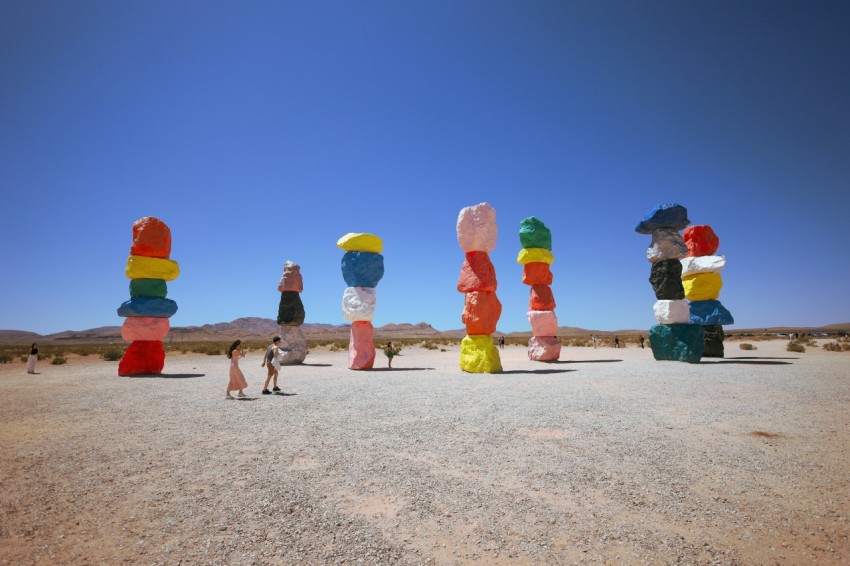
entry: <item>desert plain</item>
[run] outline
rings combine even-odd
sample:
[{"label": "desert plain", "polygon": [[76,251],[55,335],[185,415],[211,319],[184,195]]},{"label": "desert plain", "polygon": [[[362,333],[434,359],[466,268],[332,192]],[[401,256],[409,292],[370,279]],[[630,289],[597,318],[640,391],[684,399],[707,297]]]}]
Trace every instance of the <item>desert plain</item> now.
[{"label": "desert plain", "polygon": [[786,352],[784,340],[758,342],[756,351],[741,351],[735,342],[727,343],[727,357],[693,364],[654,361],[648,348],[564,348],[559,363],[530,362],[520,345],[501,351],[505,374],[469,375],[458,370],[458,346],[434,350],[406,347],[389,368],[379,352],[375,371],[348,371],[346,351],[312,350],[305,365],[283,368],[280,395],[259,395],[266,370],[260,367],[262,352],[254,351],[241,363],[249,383],[249,400],[224,400],[229,362],[224,356],[169,354],[163,377],[118,378],[117,363],[86,357],[56,367],[40,361],[37,375],[26,375],[23,362],[0,365],[0,564],[659,564],[847,564],[850,558],[850,355],[811,348],[805,353]]}]

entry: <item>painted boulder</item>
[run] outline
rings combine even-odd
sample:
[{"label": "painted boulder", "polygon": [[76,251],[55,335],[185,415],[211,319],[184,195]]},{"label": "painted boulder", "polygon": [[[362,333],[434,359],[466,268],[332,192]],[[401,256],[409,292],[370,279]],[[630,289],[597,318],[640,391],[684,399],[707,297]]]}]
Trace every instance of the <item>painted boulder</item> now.
[{"label": "painted boulder", "polygon": [[354,370],[361,370],[370,369],[373,367],[376,355],[376,351],[374,345],[374,331],[371,322],[365,321],[356,321],[352,323],[350,332],[349,353],[349,361],[348,368]]},{"label": "painted boulder", "polygon": [[709,255],[708,256],[690,257],[685,257],[680,260],[682,267],[682,278],[700,273],[717,272],[721,270],[725,266],[726,260],[724,255]]},{"label": "painted boulder", "polygon": [[657,299],[662,300],[679,300],[685,298],[682,282],[682,263],[677,259],[669,259],[653,262],[649,279]]},{"label": "painted boulder", "polygon": [[383,256],[378,253],[354,251],[345,253],[341,261],[342,276],[349,287],[368,287],[375,288],[384,275],[384,269]]},{"label": "painted boulder", "polygon": [[478,251],[467,252],[457,284],[457,289],[459,292],[466,293],[477,291],[484,291],[495,292],[497,289],[497,283],[495,269],[487,253]]},{"label": "painted boulder", "polygon": [[635,231],[642,234],[651,234],[657,230],[664,229],[681,230],[687,226],[690,222],[687,217],[687,210],[684,206],[673,203],[657,204],[644,218],[636,227]]},{"label": "painted boulder", "polygon": [[703,355],[704,347],[704,330],[702,326],[687,324],[674,324],[670,325],[658,325],[651,327],[649,334],[649,341],[655,360],[681,361],[691,363],[698,363]]},{"label": "painted boulder", "polygon": [[717,300],[707,300],[705,301],[694,301],[690,303],[690,323],[704,326],[725,325],[730,325],[734,324],[734,319],[730,312]]},{"label": "painted boulder", "polygon": [[658,230],[652,234],[652,238],[650,246],[647,250],[647,259],[653,263],[658,261],[672,259],[679,259],[685,257],[688,251],[683,239],[677,231],[673,230]]},{"label": "painted boulder", "polygon": [[349,233],[337,240],[337,246],[346,251],[354,251],[376,253],[382,253],[383,249],[383,243],[381,238],[373,234],[365,233]]},{"label": "painted boulder", "polygon": [[682,281],[686,298],[691,301],[703,301],[714,300],[718,298],[722,285],[722,276],[718,273],[699,273],[699,274],[683,277]]},{"label": "painted boulder", "polygon": [[533,361],[554,361],[559,359],[561,351],[561,342],[557,337],[551,336],[534,336],[529,340],[527,352],[529,359]]},{"label": "painted boulder", "polygon": [[124,322],[121,329],[122,339],[126,341],[162,341],[168,334],[170,330],[170,326],[168,318],[153,317],[127,317]]},{"label": "painted boulder", "polygon": [[494,344],[492,338],[488,335],[468,335],[463,338],[461,342],[460,363],[460,370],[471,373],[501,373],[502,367],[498,350]]},{"label": "painted boulder", "polygon": [[532,262],[524,264],[523,269],[522,282],[527,285],[551,285],[553,281],[553,274],[550,267],[550,264],[543,262]]},{"label": "painted boulder", "polygon": [[360,321],[370,321],[374,318],[374,314],[376,305],[376,289],[367,287],[347,287],[343,293],[342,302],[342,311],[344,319],[351,322]]},{"label": "painted boulder", "polygon": [[480,251],[489,253],[495,248],[498,234],[495,209],[489,204],[485,202],[477,205],[463,208],[459,214],[456,227],[458,242],[464,252]]},{"label": "painted boulder", "polygon": [[554,257],[551,251],[544,248],[523,248],[519,253],[517,259],[517,263],[524,265],[531,263],[542,262],[550,265],[554,262]]},{"label": "painted boulder", "polygon": [[129,301],[125,301],[117,310],[118,317],[151,317],[168,318],[174,315],[178,309],[177,303],[173,300],[153,297],[133,297]]},{"label": "painted boulder", "polygon": [[705,332],[703,357],[718,358],[723,358],[725,354],[724,349],[724,332],[722,326],[718,325],[708,325],[703,327]]},{"label": "painted boulder", "polygon": [[283,291],[281,295],[277,320],[278,325],[300,325],[304,322],[306,315],[304,307],[298,292],[292,291]]},{"label": "painted boulder", "polygon": [[558,325],[557,318],[554,312],[550,310],[544,311],[536,311],[532,310],[527,313],[527,317],[532,328],[532,334],[535,336],[556,336],[558,331]]},{"label": "painted boulder", "polygon": [[548,250],[552,250],[552,243],[551,232],[542,221],[533,216],[521,221],[520,225],[519,236],[522,248],[543,248]]},{"label": "painted boulder", "polygon": [[711,227],[707,225],[694,225],[686,228],[683,232],[683,238],[688,249],[688,256],[708,256],[714,254],[717,250],[719,246],[719,239]]},{"label": "painted boulder", "polygon": [[536,311],[541,311],[554,310],[556,307],[556,303],[551,288],[547,285],[532,285],[530,293],[529,310]]},{"label": "painted boulder", "polygon": [[126,276],[130,279],[140,279],[144,278],[159,279],[170,281],[176,279],[180,274],[178,262],[168,259],[131,255],[128,259],[125,271]]},{"label": "painted boulder", "polygon": [[470,292],[465,295],[465,304],[462,316],[462,321],[466,327],[467,335],[488,335],[496,332],[496,326],[502,311],[502,306],[495,292],[479,291]]},{"label": "painted boulder", "polygon": [[284,265],[283,273],[278,286],[278,291],[283,292],[295,292],[299,293],[303,292],[303,278],[300,271],[300,266],[291,261],[286,261]]},{"label": "painted boulder", "polygon": [[135,222],[132,229],[133,235],[133,242],[130,250],[131,255],[152,257],[159,258],[168,258],[171,250],[171,235],[170,230],[166,224],[160,220],[151,216],[140,218]]},{"label": "painted boulder", "polygon": [[166,298],[167,294],[167,283],[161,279],[155,279],[143,278],[141,279],[134,279],[130,281],[130,293],[131,297],[143,297]]},{"label": "painted boulder", "polygon": [[654,304],[653,309],[656,319],[659,324],[690,324],[690,310],[687,301],[683,300],[659,300]]},{"label": "painted boulder", "polygon": [[133,341],[128,347],[118,366],[118,376],[145,375],[160,374],[164,366],[165,354],[161,341],[156,340],[154,341]]}]

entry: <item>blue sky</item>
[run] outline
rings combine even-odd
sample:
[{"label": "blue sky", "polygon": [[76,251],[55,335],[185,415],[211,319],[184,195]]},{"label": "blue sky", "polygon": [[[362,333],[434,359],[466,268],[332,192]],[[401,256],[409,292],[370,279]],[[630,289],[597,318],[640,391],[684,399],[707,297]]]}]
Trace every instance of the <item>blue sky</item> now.
[{"label": "blue sky", "polygon": [[493,254],[503,309],[500,331],[527,331],[528,291],[516,261],[519,221],[534,214],[552,229],[557,310],[560,325],[600,329],[649,328],[654,322],[646,249],[650,240],[632,229],[657,202],[679,202],[688,208],[692,222],[714,227],[727,260],[721,300],[735,316],[738,328],[850,322],[847,216],[850,206],[850,6],[845,2],[298,2],[54,2],[6,0],[0,4],[0,240],[4,249],[0,296],[0,327],[46,333],[122,323],[114,311],[129,295],[124,270],[134,220],[152,214],[169,224],[182,274],[168,289],[181,308],[171,321],[176,327],[226,321],[245,316],[275,317],[279,295],[276,288],[285,259],[302,264],[307,322],[343,323],[339,302],[344,288],[336,239],[348,232],[373,232],[384,238],[386,275],[379,286],[375,324],[425,321],[440,329],[460,328],[463,296],[454,289],[463,256],[455,238],[455,222],[460,208],[487,200],[496,208],[500,235]]}]

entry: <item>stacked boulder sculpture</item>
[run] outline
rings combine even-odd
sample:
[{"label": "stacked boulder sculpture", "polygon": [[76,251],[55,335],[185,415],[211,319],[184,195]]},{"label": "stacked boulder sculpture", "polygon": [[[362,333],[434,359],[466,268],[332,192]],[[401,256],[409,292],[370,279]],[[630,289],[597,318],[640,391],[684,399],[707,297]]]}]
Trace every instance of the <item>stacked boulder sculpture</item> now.
[{"label": "stacked boulder sculpture", "polygon": [[299,294],[303,291],[303,280],[300,270],[300,266],[291,261],[287,260],[284,265],[283,274],[279,282],[278,289],[281,293],[277,321],[280,326],[281,346],[283,353],[281,363],[285,365],[293,365],[303,363],[308,351],[306,338],[300,328],[305,319],[305,310]]},{"label": "stacked boulder sculpture", "polygon": [[532,216],[521,221],[519,235],[522,248],[516,261],[523,266],[522,280],[524,284],[531,286],[529,310],[527,316],[532,328],[533,335],[528,344],[528,356],[531,361],[553,361],[559,358],[561,350],[561,341],[556,337],[558,325],[554,310],[556,305],[550,286],[554,278],[550,268],[554,258],[551,252],[551,232],[542,221]]},{"label": "stacked boulder sculpture", "polygon": [[734,320],[730,312],[718,300],[723,281],[719,272],[725,265],[725,257],[721,255],[714,255],[719,246],[719,239],[712,228],[706,225],[695,225],[684,229],[683,238],[688,250],[687,256],[681,260],[682,270],[682,279],[685,297],[690,301],[690,323],[704,327],[704,357],[724,357],[724,348],[723,344],[724,334],[722,326],[734,324]]},{"label": "stacked boulder sculpture", "polygon": [[376,286],[385,273],[382,252],[383,244],[381,238],[372,234],[362,233],[349,233],[338,240],[337,246],[345,251],[341,264],[343,278],[348,286],[344,292],[342,300],[343,317],[351,323],[349,350],[349,370],[364,370],[373,368],[376,354],[374,343],[374,329],[372,324],[376,303]]},{"label": "stacked boulder sculpture", "polygon": [[499,353],[491,338],[501,314],[502,306],[496,295],[497,283],[495,269],[488,255],[495,247],[498,235],[494,208],[486,202],[477,205],[464,208],[459,213],[456,228],[458,241],[465,254],[465,258],[457,284],[458,291],[465,294],[465,303],[462,318],[467,334],[461,342],[460,369],[472,373],[497,373],[502,371]]},{"label": "stacked boulder sculpture", "polygon": [[689,224],[686,208],[678,204],[660,204],[653,208],[634,230],[639,233],[652,235],[651,245],[647,250],[647,259],[653,264],[649,280],[655,293],[657,301],[653,307],[658,324],[650,328],[649,337],[651,349],[656,360],[674,360],[695,363],[701,359],[704,347],[704,331],[702,326],[691,324],[690,309],[685,297],[685,290],[682,283],[682,264],[680,260],[688,254],[688,248],[679,232]]},{"label": "stacked boulder sculpture", "polygon": [[169,258],[171,250],[171,234],[167,224],[154,217],[143,217],[133,224],[133,240],[125,272],[126,276],[131,280],[129,288],[131,299],[123,303],[117,310],[118,315],[126,318],[122,326],[122,339],[131,342],[118,366],[118,374],[122,376],[160,374],[164,366],[165,353],[161,342],[170,332],[169,318],[177,312],[177,303],[167,298],[167,282],[179,277],[179,264]]}]

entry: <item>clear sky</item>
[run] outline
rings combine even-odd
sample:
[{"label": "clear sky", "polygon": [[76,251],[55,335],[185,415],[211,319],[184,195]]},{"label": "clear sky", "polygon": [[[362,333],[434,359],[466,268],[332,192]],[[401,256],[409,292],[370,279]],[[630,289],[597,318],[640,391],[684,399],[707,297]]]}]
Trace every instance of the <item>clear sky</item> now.
[{"label": "clear sky", "polygon": [[181,278],[169,284],[169,296],[180,304],[172,326],[222,322],[245,316],[276,317],[279,294],[276,289],[285,259],[302,264],[307,322],[342,323],[339,237],[348,232],[372,232],[384,238],[386,275],[379,285],[375,324],[425,321],[440,329],[462,328],[463,295],[454,289],[463,258],[454,233],[457,214],[464,207],[487,200],[496,210],[500,236],[493,254],[503,309],[500,331],[527,331],[528,288],[520,282],[518,222],[534,214],[552,229],[557,310],[560,325],[599,329],[649,328],[654,322],[646,248],[651,238],[632,231],[647,211],[658,202],[679,202],[688,208],[692,222],[714,226],[727,259],[721,300],[736,318],[738,328],[780,325],[818,325],[850,321],[850,237],[850,2],[722,1],[718,2],[502,1],[359,2],[83,1],[1,0],[0,7],[0,238],[3,248],[0,284],[0,328],[46,333],[122,323],[114,311],[129,295],[124,270],[134,220],[152,214],[170,225]]}]

